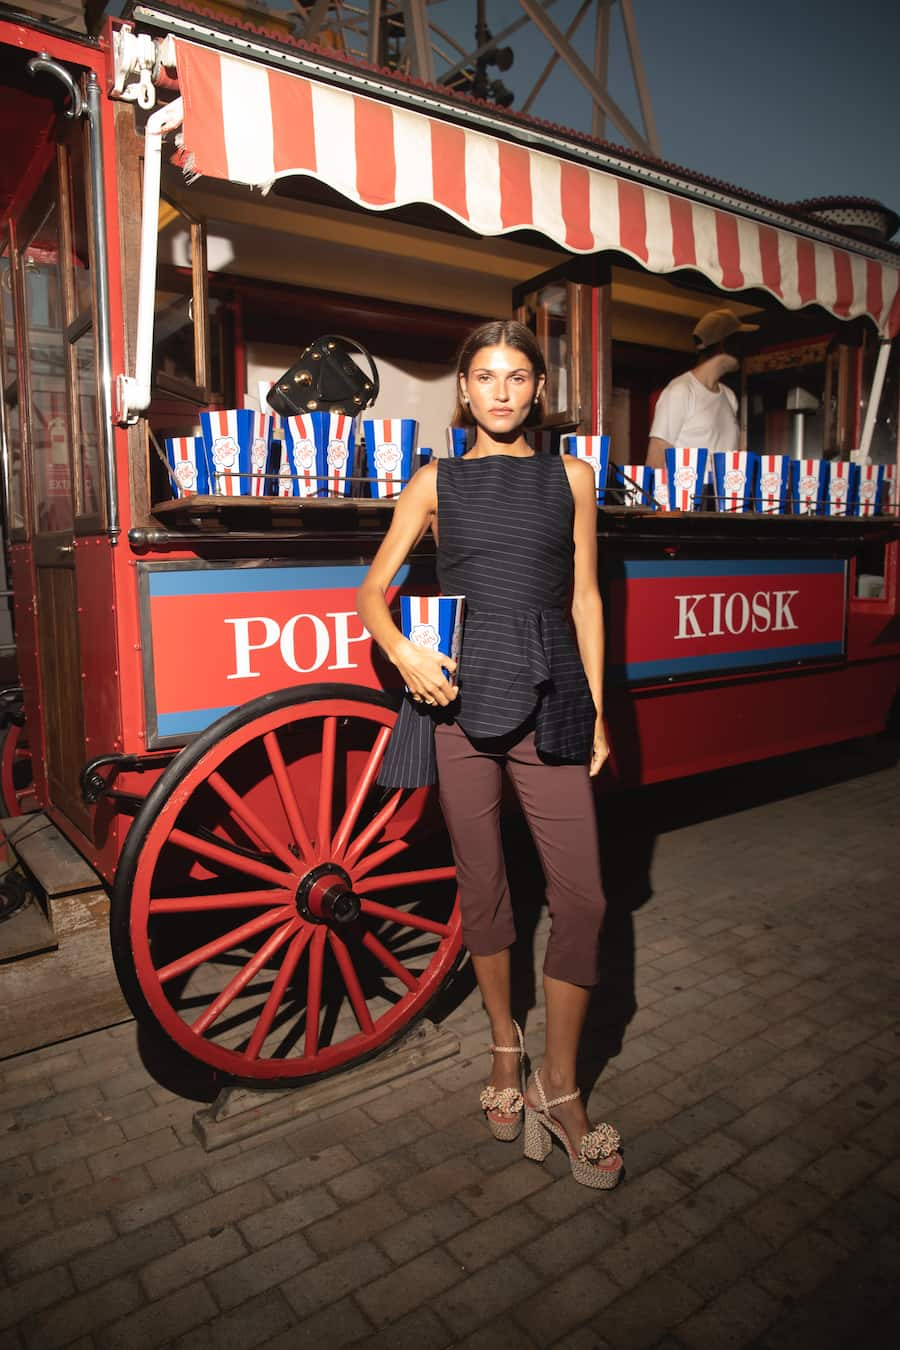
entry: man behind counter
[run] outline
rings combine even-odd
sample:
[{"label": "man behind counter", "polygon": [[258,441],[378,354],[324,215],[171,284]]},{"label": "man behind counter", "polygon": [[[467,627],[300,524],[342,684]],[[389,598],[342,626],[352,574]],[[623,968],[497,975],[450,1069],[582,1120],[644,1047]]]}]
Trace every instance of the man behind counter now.
[{"label": "man behind counter", "polygon": [[661,393],[655,409],[646,458],[647,465],[664,468],[666,447],[706,447],[711,455],[717,451],[729,452],[738,449],[739,435],[736,397],[732,390],[720,382],[722,377],[738,370],[740,361],[728,349],[728,339],[738,332],[758,331],[758,325],[745,324],[729,309],[721,308],[709,312],[700,319],[692,332],[699,357],[693,368],[672,380]]}]

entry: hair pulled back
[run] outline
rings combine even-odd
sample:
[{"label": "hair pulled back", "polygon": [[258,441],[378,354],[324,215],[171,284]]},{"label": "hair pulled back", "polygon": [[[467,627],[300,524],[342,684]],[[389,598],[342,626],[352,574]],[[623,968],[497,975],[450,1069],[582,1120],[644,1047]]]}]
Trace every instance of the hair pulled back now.
[{"label": "hair pulled back", "polygon": [[[530,329],[518,321],[508,319],[490,321],[481,325],[470,333],[462,345],[457,358],[456,401],[451,424],[457,427],[470,427],[476,424],[468,405],[463,402],[460,389],[460,376],[468,377],[469,370],[476,353],[485,347],[506,346],[518,351],[528,360],[537,378],[546,377],[546,363],[539,344]],[[542,421],[543,407],[543,390],[525,421],[524,426],[532,426]]]}]

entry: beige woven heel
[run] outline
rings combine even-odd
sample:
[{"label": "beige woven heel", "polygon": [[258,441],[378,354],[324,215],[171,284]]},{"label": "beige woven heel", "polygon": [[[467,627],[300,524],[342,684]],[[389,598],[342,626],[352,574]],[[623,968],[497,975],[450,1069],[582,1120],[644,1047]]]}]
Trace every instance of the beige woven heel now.
[{"label": "beige woven heel", "polygon": [[[516,1054],[520,1060],[520,1088],[498,1088],[490,1083],[480,1093],[480,1104],[494,1138],[509,1143],[517,1138],[522,1131],[524,1102],[523,1087],[524,1040],[520,1026],[513,1021],[518,1040],[518,1046],[490,1046],[490,1052]],[[510,1119],[496,1119],[496,1114]]]},{"label": "beige woven heel", "polygon": [[[605,1123],[596,1126],[583,1136],[576,1154],[563,1126],[550,1115],[550,1108],[576,1099],[579,1095],[578,1090],[557,1098],[547,1100],[537,1069],[532,1077],[541,1102],[541,1109],[537,1110],[525,1102],[525,1123],[524,1156],[539,1163],[545,1161],[551,1150],[553,1135],[558,1139],[566,1150],[574,1179],[582,1185],[600,1189],[613,1189],[622,1178],[623,1168],[619,1152],[620,1138],[616,1128]],[[602,1166],[599,1160],[617,1158],[617,1166]]]}]

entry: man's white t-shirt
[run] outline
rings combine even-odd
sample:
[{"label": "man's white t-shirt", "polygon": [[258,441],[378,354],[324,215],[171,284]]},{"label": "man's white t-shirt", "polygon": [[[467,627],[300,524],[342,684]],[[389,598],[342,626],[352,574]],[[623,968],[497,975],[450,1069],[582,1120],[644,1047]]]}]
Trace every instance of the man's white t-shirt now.
[{"label": "man's white t-shirt", "polygon": [[656,405],[650,436],[664,441],[667,446],[697,448],[706,447],[711,454],[717,451],[730,452],[737,450],[739,443],[736,396],[730,388],[720,383],[717,392],[710,391],[689,371],[671,381],[662,392]]}]

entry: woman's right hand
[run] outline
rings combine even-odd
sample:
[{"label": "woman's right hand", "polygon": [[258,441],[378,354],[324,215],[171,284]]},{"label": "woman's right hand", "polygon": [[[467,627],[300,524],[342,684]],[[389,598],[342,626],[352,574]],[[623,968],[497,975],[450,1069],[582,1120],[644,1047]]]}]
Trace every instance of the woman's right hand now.
[{"label": "woman's right hand", "polygon": [[390,653],[390,658],[402,676],[413,699],[435,706],[447,706],[455,700],[459,692],[458,686],[444,676],[443,668],[447,668],[452,678],[458,664],[444,653],[417,646],[403,636]]}]

